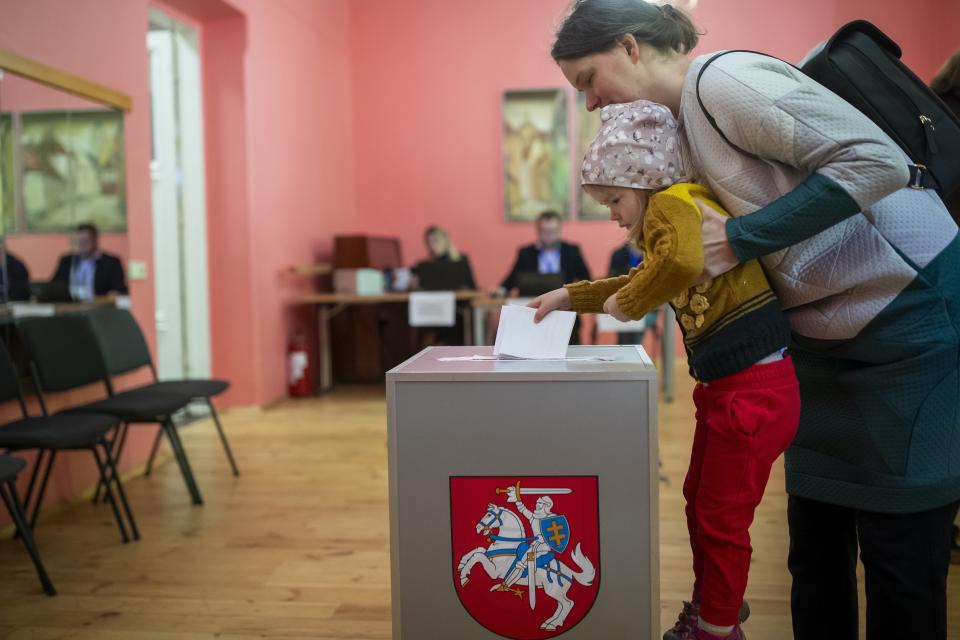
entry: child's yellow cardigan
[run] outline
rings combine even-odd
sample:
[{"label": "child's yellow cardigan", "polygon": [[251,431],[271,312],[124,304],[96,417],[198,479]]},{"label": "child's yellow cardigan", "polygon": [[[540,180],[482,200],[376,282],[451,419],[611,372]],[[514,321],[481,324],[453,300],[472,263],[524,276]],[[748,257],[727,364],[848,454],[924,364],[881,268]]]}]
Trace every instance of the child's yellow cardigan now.
[{"label": "child's yellow cardigan", "polygon": [[607,298],[615,293],[620,308],[629,318],[640,319],[651,310],[669,301],[674,308],[683,331],[692,373],[697,379],[706,381],[732,374],[787,346],[790,334],[788,325],[758,261],[754,260],[742,264],[711,281],[696,284],[704,268],[701,213],[693,198],[698,198],[719,211],[724,211],[706,187],[681,182],[650,197],[643,224],[643,261],[627,275],[591,282],[585,281],[567,285],[574,311],[600,313]]}]

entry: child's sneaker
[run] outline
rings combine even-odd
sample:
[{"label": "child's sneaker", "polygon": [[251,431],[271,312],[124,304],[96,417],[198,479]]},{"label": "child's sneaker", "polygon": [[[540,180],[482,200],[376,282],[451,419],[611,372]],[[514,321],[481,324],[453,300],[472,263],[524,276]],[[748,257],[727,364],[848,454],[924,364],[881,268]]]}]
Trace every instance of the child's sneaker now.
[{"label": "child's sneaker", "polygon": [[[695,594],[693,602],[684,601],[682,610],[678,616],[677,622],[672,628],[664,633],[663,640],[686,640],[693,637],[692,632],[696,628],[699,617],[699,613],[700,605],[699,600]],[[748,602],[744,600],[741,606],[738,617],[741,624],[749,618],[750,614],[750,610]]]},{"label": "child's sneaker", "polygon": [[730,635],[724,636],[720,636],[709,632],[697,627],[694,628],[693,633],[688,637],[692,640],[746,640],[746,636],[741,629],[739,625],[736,625]]}]

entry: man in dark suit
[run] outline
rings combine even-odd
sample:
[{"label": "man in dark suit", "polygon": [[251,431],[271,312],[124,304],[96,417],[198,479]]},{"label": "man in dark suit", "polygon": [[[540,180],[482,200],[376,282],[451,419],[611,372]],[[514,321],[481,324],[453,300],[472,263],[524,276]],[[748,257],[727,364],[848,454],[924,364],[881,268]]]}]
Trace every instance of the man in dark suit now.
[{"label": "man in dark suit", "polygon": [[[558,274],[564,284],[590,279],[589,271],[578,245],[568,243],[561,241],[561,218],[556,211],[545,211],[536,219],[537,243],[521,247],[518,251],[516,259],[511,271],[502,283],[498,292],[505,295],[518,287],[518,281],[520,273],[548,274]],[[571,343],[579,344],[579,320],[575,325]]]},{"label": "man in dark suit", "polygon": [[78,301],[90,300],[97,296],[113,293],[126,295],[128,291],[122,264],[117,257],[99,250],[99,232],[93,224],[82,224],[77,227],[73,242],[76,252],[61,256],[52,280],[67,283],[72,299]]},{"label": "man in dark suit", "polygon": [[546,211],[539,216],[536,222],[538,239],[537,243],[521,247],[518,251],[516,259],[511,271],[501,285],[502,293],[507,293],[516,288],[518,275],[522,273],[560,274],[564,284],[590,279],[589,271],[578,245],[568,243],[561,241],[561,218],[555,211]]}]

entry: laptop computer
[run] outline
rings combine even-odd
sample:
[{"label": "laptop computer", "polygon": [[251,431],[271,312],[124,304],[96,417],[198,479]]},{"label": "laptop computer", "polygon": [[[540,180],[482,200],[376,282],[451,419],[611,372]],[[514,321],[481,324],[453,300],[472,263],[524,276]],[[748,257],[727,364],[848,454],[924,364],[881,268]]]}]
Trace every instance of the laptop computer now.
[{"label": "laptop computer", "polygon": [[425,261],[416,265],[414,272],[418,279],[420,289],[426,291],[453,291],[471,288],[471,280],[468,263],[464,261],[448,261]]},{"label": "laptop computer", "polygon": [[71,302],[72,298],[70,294],[68,282],[61,280],[54,280],[50,281],[31,281],[29,285],[32,297],[38,302],[44,303],[67,302]]},{"label": "laptop computer", "polygon": [[517,274],[517,288],[520,297],[535,297],[543,294],[555,289],[561,288],[564,284],[564,280],[562,274],[557,273],[549,274],[544,274],[533,272],[522,272]]}]

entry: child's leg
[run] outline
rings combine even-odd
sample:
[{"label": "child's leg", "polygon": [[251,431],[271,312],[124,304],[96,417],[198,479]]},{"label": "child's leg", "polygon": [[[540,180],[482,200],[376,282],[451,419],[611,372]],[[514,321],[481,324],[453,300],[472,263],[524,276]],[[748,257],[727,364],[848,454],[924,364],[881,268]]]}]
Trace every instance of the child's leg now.
[{"label": "child's leg", "polygon": [[702,385],[698,384],[694,389],[693,398],[696,408],[696,428],[692,447],[690,463],[683,487],[683,493],[686,503],[685,509],[691,548],[693,556],[694,582],[694,592],[699,592],[703,566],[703,555],[698,539],[698,527],[695,512],[696,496],[699,489],[703,462],[707,439],[707,427],[704,419],[706,415],[706,407],[701,408],[704,391]]},{"label": "child's leg", "polygon": [[698,539],[703,555],[700,619],[718,627],[738,624],[738,613],[746,587],[751,553],[749,529],[764,492],[772,465],[795,435],[799,419],[799,391],[791,360],[785,360],[755,367],[704,386],[704,421],[706,425],[706,442],[699,487],[695,500]]}]

